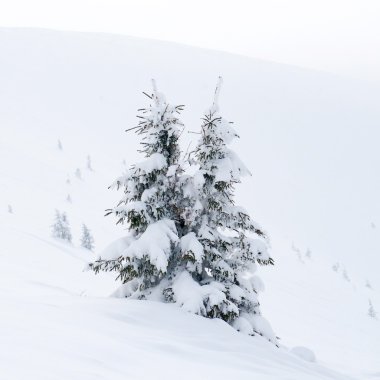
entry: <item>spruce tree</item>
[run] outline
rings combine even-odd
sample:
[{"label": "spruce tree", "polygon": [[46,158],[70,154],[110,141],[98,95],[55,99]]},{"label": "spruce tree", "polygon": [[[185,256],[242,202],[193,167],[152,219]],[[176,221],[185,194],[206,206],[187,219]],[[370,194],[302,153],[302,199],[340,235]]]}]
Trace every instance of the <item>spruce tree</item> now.
[{"label": "spruce tree", "polygon": [[346,270],[347,269],[343,269],[342,275],[344,279],[348,282],[350,282],[350,279]]},{"label": "spruce tree", "polygon": [[101,271],[114,271],[123,284],[118,295],[140,299],[163,297],[166,302],[173,302],[191,312],[210,318],[220,318],[234,326],[238,330],[251,335],[260,334],[276,343],[276,338],[268,323],[262,316],[257,296],[263,285],[259,278],[254,275],[258,263],[262,265],[274,264],[268,252],[266,235],[242,207],[235,205],[234,188],[240,181],[241,176],[249,172],[228,145],[237,135],[231,124],[220,116],[217,101],[221,83],[218,84],[213,105],[203,117],[201,137],[195,152],[195,158],[189,161],[199,167],[194,176],[185,174],[185,163],[181,161],[178,141],[182,125],[177,114],[182,110],[182,106],[171,106],[157,90],[153,81],[153,95],[147,95],[151,102],[148,107],[140,110],[140,123],[132,129],[142,137],[141,150],[146,160],[132,166],[125,175],[116,180],[113,186],[124,191],[124,196],[115,208],[107,210],[107,215],[115,215],[118,223],[127,224],[129,235],[121,241],[121,249],[111,250],[89,266],[97,273]]},{"label": "spruce tree", "polygon": [[337,263],[334,263],[332,267],[333,271],[338,272],[340,267],[340,266],[339,262],[335,262]]},{"label": "spruce tree", "polygon": [[69,224],[66,213],[60,213],[57,209],[55,212],[55,220],[53,225],[52,226],[52,236],[55,238],[62,239],[67,241],[70,242],[72,241],[72,237]]},{"label": "spruce tree", "polygon": [[78,167],[75,172],[75,176],[79,179],[81,180],[82,178],[82,174],[80,169]]},{"label": "spruce tree", "polygon": [[140,152],[144,154],[145,160],[132,166],[126,174],[116,180],[113,186],[124,191],[124,195],[116,207],[107,211],[106,215],[113,214],[117,219],[117,223],[126,224],[129,231],[127,248],[117,257],[100,258],[90,266],[96,273],[100,271],[115,271],[118,277],[124,284],[124,296],[142,299],[147,298],[153,289],[158,286],[168,273],[168,269],[173,266],[174,253],[178,243],[178,230],[182,224],[178,214],[177,203],[175,199],[178,192],[176,184],[177,179],[182,171],[179,164],[180,152],[178,141],[183,124],[178,117],[184,106],[173,106],[168,103],[163,95],[157,91],[155,83],[153,80],[153,95],[145,94],[150,102],[149,106],[139,110],[139,122],[137,126],[128,130],[133,130],[142,137]]},{"label": "spruce tree", "polygon": [[86,225],[84,224],[83,223],[82,227],[81,246],[91,251],[95,250],[94,249],[94,239],[90,231]]},{"label": "spruce tree", "polygon": [[87,158],[87,168],[89,171],[93,171],[92,165],[92,161],[90,155],[88,155]]},{"label": "spruce tree", "polygon": [[375,310],[371,301],[370,299],[369,302],[368,315],[372,318],[377,319],[377,314]]},{"label": "spruce tree", "polygon": [[234,199],[234,189],[236,184],[240,183],[242,176],[250,173],[232,150],[227,145],[238,136],[231,123],[222,118],[219,112],[218,99],[221,82],[221,78],[217,86],[213,105],[205,114],[202,120],[201,137],[195,151],[195,163],[200,167],[193,179],[193,188],[197,195],[193,202],[193,219],[189,226],[189,232],[183,235],[180,240],[181,260],[177,260],[177,269],[174,273],[172,283],[163,291],[167,301],[178,303],[188,310],[210,318],[220,318],[234,326],[238,330],[253,335],[257,333],[265,336],[272,341],[277,341],[268,323],[261,317],[258,293],[262,287],[261,281],[254,275],[257,263],[262,265],[273,264],[273,260],[269,256],[265,234],[242,207],[236,205]]}]

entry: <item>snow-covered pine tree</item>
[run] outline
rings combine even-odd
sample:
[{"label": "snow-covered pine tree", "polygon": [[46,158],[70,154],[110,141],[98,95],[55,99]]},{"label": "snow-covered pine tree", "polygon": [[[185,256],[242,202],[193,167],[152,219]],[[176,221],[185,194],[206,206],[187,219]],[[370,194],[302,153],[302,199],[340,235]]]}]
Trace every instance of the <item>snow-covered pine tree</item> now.
[{"label": "snow-covered pine tree", "polygon": [[377,314],[375,310],[371,301],[370,299],[369,302],[368,315],[372,318],[377,319]]},{"label": "snow-covered pine tree", "polygon": [[84,224],[83,223],[82,227],[81,246],[91,251],[93,251],[94,247],[94,239],[90,231],[86,225]]},{"label": "snow-covered pine tree", "polygon": [[63,147],[60,139],[58,139],[57,144],[59,150],[63,150]]},{"label": "snow-covered pine tree", "polygon": [[11,205],[9,203],[8,205],[8,213],[13,214],[13,209]]},{"label": "snow-covered pine tree", "polygon": [[82,178],[82,174],[80,169],[78,167],[75,172],[75,176],[79,179],[81,180]]},{"label": "snow-covered pine tree", "polygon": [[344,279],[348,282],[350,282],[350,279],[346,270],[347,269],[343,269],[342,275]]},{"label": "snow-covered pine tree", "polygon": [[294,242],[292,242],[292,244],[291,249],[296,253],[298,260],[302,263],[304,263],[303,257],[302,259],[301,249],[294,244]]},{"label": "snow-covered pine tree", "polygon": [[177,207],[181,202],[177,202],[178,190],[176,183],[176,179],[182,171],[179,164],[180,152],[178,141],[183,125],[178,116],[184,106],[171,106],[162,94],[158,92],[154,80],[153,85],[153,95],[144,94],[149,98],[150,104],[147,108],[140,109],[140,121],[134,129],[136,133],[142,136],[141,151],[145,156],[145,160],[132,166],[126,174],[116,180],[113,186],[118,189],[123,188],[124,196],[115,208],[107,210],[107,215],[112,214],[116,216],[117,223],[128,224],[129,235],[124,239],[125,249],[121,252],[115,251],[109,252],[109,256],[100,258],[89,266],[94,272],[104,271],[115,271],[123,284],[123,296],[144,299],[150,295],[153,289],[157,287],[168,273],[169,268],[173,267],[173,262],[178,244],[178,231],[182,223],[178,216],[180,212]]},{"label": "snow-covered pine tree", "polygon": [[55,220],[53,225],[52,226],[52,236],[55,238],[62,239],[67,241],[70,242],[72,241],[72,237],[69,224],[66,213],[60,213],[57,209],[55,212]]},{"label": "snow-covered pine tree", "polygon": [[372,286],[369,280],[367,278],[365,285],[366,287],[372,290]]},{"label": "snow-covered pine tree", "polygon": [[87,168],[89,171],[93,171],[92,165],[92,161],[90,155],[88,155],[87,158]]},{"label": "snow-covered pine tree", "polygon": [[339,262],[337,262],[333,264],[332,267],[333,271],[338,272],[340,267],[340,266]]},{"label": "snow-covered pine tree", "polygon": [[228,145],[237,135],[231,124],[219,115],[218,99],[221,83],[221,77],[217,85],[213,106],[204,114],[200,140],[195,151],[195,160],[199,168],[193,179],[193,184],[198,193],[197,198],[193,200],[193,221],[189,223],[189,232],[180,239],[181,261],[177,260],[172,282],[164,291],[167,301],[177,303],[189,311],[211,318],[220,318],[231,324],[238,330],[251,335],[260,334],[275,342],[276,338],[268,323],[261,315],[258,293],[263,287],[261,280],[254,275],[257,263],[264,265],[273,264],[273,260],[269,256],[265,234],[242,207],[235,205],[234,198],[234,185],[240,182],[241,176],[250,173]]}]

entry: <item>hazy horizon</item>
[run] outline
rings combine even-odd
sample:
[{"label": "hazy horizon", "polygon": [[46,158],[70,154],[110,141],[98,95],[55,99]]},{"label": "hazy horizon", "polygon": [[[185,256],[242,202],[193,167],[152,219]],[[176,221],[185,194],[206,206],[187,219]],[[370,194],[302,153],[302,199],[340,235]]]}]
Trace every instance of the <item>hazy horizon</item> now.
[{"label": "hazy horizon", "polygon": [[355,1],[304,1],[292,0],[285,3],[278,0],[270,0],[265,2],[237,0],[233,9],[227,1],[190,2],[166,0],[159,3],[151,0],[143,0],[138,2],[115,0],[97,0],[89,2],[85,0],[52,1],[38,0],[31,2],[24,0],[4,1],[0,5],[0,27],[31,27],[70,31],[111,33],[137,37],[155,39],[228,52],[266,60],[320,70],[350,77],[372,81],[380,81],[380,3],[373,0]]}]

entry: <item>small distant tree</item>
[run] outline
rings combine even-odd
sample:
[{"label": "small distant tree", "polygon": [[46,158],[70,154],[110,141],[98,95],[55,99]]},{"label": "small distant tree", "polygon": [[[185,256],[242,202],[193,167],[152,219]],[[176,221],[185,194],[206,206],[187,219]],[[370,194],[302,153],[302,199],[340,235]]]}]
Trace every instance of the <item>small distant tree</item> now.
[{"label": "small distant tree", "polygon": [[335,263],[334,263],[332,267],[333,271],[338,272],[339,268],[340,268],[340,264],[337,262]]},{"label": "small distant tree", "polygon": [[78,167],[75,172],[75,175],[78,179],[82,179],[82,174],[80,169]]},{"label": "small distant tree", "polygon": [[301,263],[304,263],[301,252],[300,248],[297,247],[294,243],[293,241],[291,248],[295,253],[296,253],[297,257]]},{"label": "small distant tree", "polygon": [[63,150],[63,147],[61,142],[58,138],[57,145],[59,150]]},{"label": "small distant tree", "polygon": [[91,158],[89,154],[87,157],[87,168],[89,171],[93,171]]},{"label": "small distant tree", "polygon": [[72,241],[72,237],[69,224],[66,213],[61,213],[57,210],[56,209],[55,216],[55,220],[53,225],[52,226],[52,236],[55,238],[62,239],[67,241],[70,242]]},{"label": "small distant tree", "polygon": [[71,181],[69,177],[67,177],[66,182],[66,184],[69,184],[67,185],[71,184]]},{"label": "small distant tree", "polygon": [[66,201],[70,203],[72,203],[72,200],[70,194],[68,194],[66,198]]},{"label": "small distant tree", "polygon": [[311,250],[308,248],[305,253],[305,256],[310,259],[311,259],[312,253],[311,255]]},{"label": "small distant tree", "polygon": [[82,229],[81,246],[91,251],[95,250],[94,249],[94,239],[90,231],[86,225],[84,224],[82,225]]},{"label": "small distant tree", "polygon": [[368,281],[370,280],[366,280],[366,282],[365,286],[370,289],[372,290],[372,286],[370,282]]},{"label": "small distant tree", "polygon": [[345,268],[342,273],[343,278],[347,281],[350,282],[350,279],[346,270]]},{"label": "small distant tree", "polygon": [[300,249],[293,243],[295,242],[292,242],[291,249],[295,252],[300,252]]},{"label": "small distant tree", "polygon": [[369,300],[369,302],[368,315],[372,318],[377,319],[377,314],[372,304],[371,300]]},{"label": "small distant tree", "polygon": [[8,213],[13,214],[13,209],[11,205],[9,203],[8,208]]}]

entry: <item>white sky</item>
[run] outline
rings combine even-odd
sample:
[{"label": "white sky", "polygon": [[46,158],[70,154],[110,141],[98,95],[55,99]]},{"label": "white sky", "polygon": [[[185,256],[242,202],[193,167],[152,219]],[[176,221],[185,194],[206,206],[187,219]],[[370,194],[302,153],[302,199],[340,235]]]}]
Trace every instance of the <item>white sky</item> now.
[{"label": "white sky", "polygon": [[67,30],[107,32],[172,41],[237,53],[260,58],[330,71],[341,74],[361,78],[380,81],[380,0],[202,0],[61,0],[0,0],[0,26],[40,27]]}]

